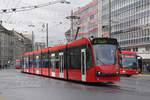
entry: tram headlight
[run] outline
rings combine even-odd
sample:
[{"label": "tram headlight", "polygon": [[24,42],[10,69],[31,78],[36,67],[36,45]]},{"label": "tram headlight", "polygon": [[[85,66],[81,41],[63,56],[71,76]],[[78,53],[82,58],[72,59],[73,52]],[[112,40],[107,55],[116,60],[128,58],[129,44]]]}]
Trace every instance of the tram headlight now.
[{"label": "tram headlight", "polygon": [[101,74],[101,72],[97,71],[96,74],[96,76],[100,76]]},{"label": "tram headlight", "polygon": [[116,74],[119,75],[120,75],[120,71],[117,71]]},{"label": "tram headlight", "polygon": [[124,70],[121,72],[125,73],[127,71]]}]

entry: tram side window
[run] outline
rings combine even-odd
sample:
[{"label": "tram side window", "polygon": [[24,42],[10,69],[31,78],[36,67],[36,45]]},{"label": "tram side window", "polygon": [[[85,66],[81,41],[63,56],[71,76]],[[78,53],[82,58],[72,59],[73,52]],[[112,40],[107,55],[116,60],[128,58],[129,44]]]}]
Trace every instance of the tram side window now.
[{"label": "tram side window", "polygon": [[43,68],[48,68],[48,57],[47,53],[44,53],[42,56],[42,62],[43,66],[42,64]]},{"label": "tram side window", "polygon": [[20,57],[20,66],[22,69],[23,65],[23,59],[24,58]]},{"label": "tram side window", "polygon": [[60,53],[57,52],[55,56],[56,56],[55,60],[56,68],[59,68],[59,58],[58,54]]},{"label": "tram side window", "polygon": [[[59,55],[58,51],[56,52],[55,50],[55,52],[51,54],[51,59],[50,57],[51,61],[51,64],[53,68],[59,68]],[[55,53],[55,54],[54,55],[54,53]],[[48,60],[47,59],[47,61],[48,61]],[[48,62],[47,63],[48,65]]]},{"label": "tram side window", "polygon": [[25,56],[24,59],[24,65],[26,69],[27,65],[26,62],[27,64],[26,58]]},{"label": "tram side window", "polygon": [[32,67],[32,55],[30,55],[29,58],[29,67]]},{"label": "tram side window", "polygon": [[64,56],[64,51],[61,51],[57,54],[62,53],[62,55],[59,55],[58,61],[59,60],[58,66],[61,67],[59,66],[64,66],[64,59],[65,61]]},{"label": "tram side window", "polygon": [[76,47],[70,48],[69,53],[70,51],[70,56],[69,54],[70,58],[70,68],[73,69],[80,69],[81,67],[81,49],[85,48],[86,50],[86,61],[87,69],[91,68],[93,65],[93,58],[91,48],[89,44],[85,44],[87,45],[83,45]]},{"label": "tram side window", "polygon": [[93,58],[91,49],[90,45],[87,45],[86,53],[86,57],[87,69],[91,68],[93,65]]},{"label": "tram side window", "polygon": [[49,50],[46,54],[47,58],[47,65],[46,63],[48,69],[49,68],[51,67],[50,56]]},{"label": "tram side window", "polygon": [[29,66],[28,67],[29,63],[28,65],[29,60],[28,62],[28,57],[26,57],[26,65],[27,69]]},{"label": "tram side window", "polygon": [[80,55],[81,48],[79,47],[73,47],[71,48],[70,48],[69,52],[70,60],[70,64],[69,68],[72,69],[80,69],[81,63],[81,53]]},{"label": "tram side window", "polygon": [[48,68],[51,68],[51,56],[49,52],[47,53],[48,63]]},{"label": "tram side window", "polygon": [[25,56],[24,59],[25,68],[27,68],[27,60]]},{"label": "tram side window", "polygon": [[33,67],[36,67],[36,57],[37,56],[33,55]]},{"label": "tram side window", "polygon": [[34,56],[33,54],[31,60],[32,58],[32,67],[34,67]]},{"label": "tram side window", "polygon": [[36,66],[38,69],[39,67],[39,56],[37,54],[36,58],[36,62],[35,60]]},{"label": "tram side window", "polygon": [[39,68],[40,68],[44,67],[42,65],[42,54],[40,52],[39,57]]},{"label": "tram side window", "polygon": [[52,71],[54,71],[56,65],[55,60],[56,58],[54,53],[52,54],[51,55],[51,61]]},{"label": "tram side window", "polygon": [[22,68],[24,68],[24,57],[22,57]]},{"label": "tram side window", "polygon": [[40,68],[44,67],[42,65],[42,53],[40,53],[39,56],[39,62],[38,60],[39,64],[39,68]]},{"label": "tram side window", "polygon": [[41,64],[42,68],[45,68],[45,53],[42,53],[41,56]]}]

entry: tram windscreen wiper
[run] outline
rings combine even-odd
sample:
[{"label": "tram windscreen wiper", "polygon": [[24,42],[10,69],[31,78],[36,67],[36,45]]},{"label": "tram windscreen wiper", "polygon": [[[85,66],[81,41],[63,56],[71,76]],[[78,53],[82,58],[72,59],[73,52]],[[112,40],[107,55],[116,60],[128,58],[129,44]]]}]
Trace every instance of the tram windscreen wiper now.
[{"label": "tram windscreen wiper", "polygon": [[104,62],[97,57],[96,58],[97,60],[104,65],[106,65]]}]

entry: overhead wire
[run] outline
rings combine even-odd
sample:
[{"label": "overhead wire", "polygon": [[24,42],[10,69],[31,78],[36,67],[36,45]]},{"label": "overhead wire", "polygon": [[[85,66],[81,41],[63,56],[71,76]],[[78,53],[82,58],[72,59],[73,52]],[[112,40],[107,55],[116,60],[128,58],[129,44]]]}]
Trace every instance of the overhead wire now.
[{"label": "overhead wire", "polygon": [[[18,7],[20,5],[21,1],[22,0],[19,0],[16,4],[15,8],[16,7]],[[7,19],[8,22],[11,18],[13,14],[11,14]]]},{"label": "overhead wire", "polygon": [[16,8],[5,9],[1,9],[0,12],[2,14],[12,13],[16,12],[27,11],[39,8],[48,6],[53,4],[60,3],[69,3],[67,4],[71,3],[64,0],[58,0],[56,1],[50,2],[36,5],[32,6],[26,6],[18,8],[14,7]]}]

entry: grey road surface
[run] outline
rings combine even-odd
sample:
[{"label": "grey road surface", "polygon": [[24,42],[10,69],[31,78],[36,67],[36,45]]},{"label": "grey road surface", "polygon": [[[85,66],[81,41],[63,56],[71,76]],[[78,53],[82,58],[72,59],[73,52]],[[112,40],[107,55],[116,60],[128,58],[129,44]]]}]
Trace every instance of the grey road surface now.
[{"label": "grey road surface", "polygon": [[27,74],[21,73],[20,70],[10,69],[7,69],[0,71],[0,100],[150,100],[150,76],[135,76],[128,78],[125,77],[121,78],[121,82],[116,83],[111,85],[91,84],[83,84],[79,83],[71,82],[55,79],[38,76]]}]

